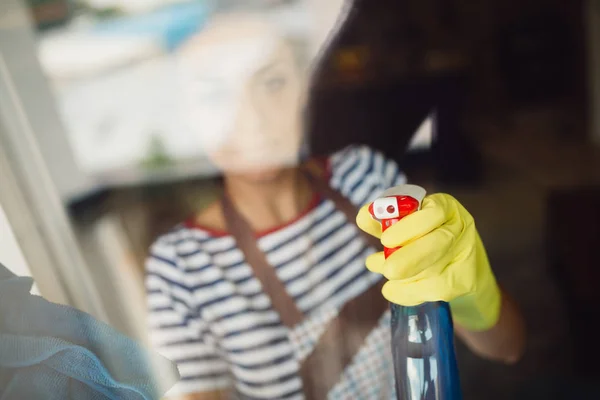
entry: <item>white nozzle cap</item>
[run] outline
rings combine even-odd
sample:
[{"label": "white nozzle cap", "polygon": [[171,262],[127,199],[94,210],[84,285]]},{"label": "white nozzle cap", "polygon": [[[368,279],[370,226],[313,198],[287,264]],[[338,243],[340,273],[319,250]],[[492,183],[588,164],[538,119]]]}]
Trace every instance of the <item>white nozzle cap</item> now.
[{"label": "white nozzle cap", "polygon": [[419,202],[419,210],[421,207],[422,202],[426,195],[426,190],[420,186],[414,185],[407,184],[403,185],[396,186],[386,190],[380,197],[381,198],[392,196],[409,196],[415,199]]}]

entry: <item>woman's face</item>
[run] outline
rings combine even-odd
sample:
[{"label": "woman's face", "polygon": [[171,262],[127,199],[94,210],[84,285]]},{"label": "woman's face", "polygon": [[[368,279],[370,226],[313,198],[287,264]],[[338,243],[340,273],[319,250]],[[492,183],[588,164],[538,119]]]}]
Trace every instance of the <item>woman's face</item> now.
[{"label": "woman's face", "polygon": [[253,179],[269,179],[283,169],[297,163],[302,141],[302,127],[301,114],[304,103],[305,82],[296,62],[291,47],[262,22],[231,19],[209,28],[186,46],[179,57],[179,65],[185,79],[185,103],[193,134],[198,135],[204,149],[214,163],[225,173],[240,175]]}]

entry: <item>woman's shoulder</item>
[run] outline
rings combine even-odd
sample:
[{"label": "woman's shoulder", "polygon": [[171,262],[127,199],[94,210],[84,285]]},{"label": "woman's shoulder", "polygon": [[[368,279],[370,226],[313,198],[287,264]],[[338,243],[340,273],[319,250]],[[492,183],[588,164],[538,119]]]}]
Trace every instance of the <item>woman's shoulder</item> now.
[{"label": "woman's shoulder", "polygon": [[358,144],[348,146],[332,154],[328,159],[328,168],[332,185],[337,187],[352,186],[368,178],[382,181],[389,180],[391,174],[396,174],[400,173],[397,163],[392,159],[388,158],[382,151],[373,148],[366,145]]},{"label": "woman's shoulder", "polygon": [[379,152],[366,145],[350,145],[329,155],[325,156],[312,157],[304,166],[314,174],[320,177],[334,178],[345,173],[362,162],[367,162],[374,157],[382,157]]},{"label": "woman's shoulder", "polygon": [[354,144],[346,147],[332,154],[326,160],[329,185],[337,190],[354,204],[359,206],[373,200],[381,193],[390,187],[406,183],[406,178],[394,160],[385,156],[384,152],[362,144]]},{"label": "woman's shoulder", "polygon": [[[384,161],[385,157],[382,152],[366,145],[360,144],[352,144],[332,154],[328,158],[328,167],[331,175],[342,174],[352,169],[369,164],[376,160]],[[366,173],[367,169],[364,170]]]},{"label": "woman's shoulder", "polygon": [[205,285],[213,279],[216,270],[220,270],[219,263],[215,262],[217,255],[229,252],[236,244],[230,236],[218,236],[199,227],[191,226],[191,221],[176,226],[169,232],[157,237],[149,248],[144,266],[147,286],[159,281],[159,285],[176,286],[183,286],[187,288]]}]

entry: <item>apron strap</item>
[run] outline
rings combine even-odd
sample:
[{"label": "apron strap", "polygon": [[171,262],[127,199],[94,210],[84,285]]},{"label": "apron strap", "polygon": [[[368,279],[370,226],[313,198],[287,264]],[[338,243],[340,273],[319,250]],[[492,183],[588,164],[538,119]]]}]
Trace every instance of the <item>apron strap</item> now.
[{"label": "apron strap", "polygon": [[304,318],[304,314],[300,311],[292,297],[288,294],[286,288],[276,274],[275,270],[269,263],[264,253],[258,246],[254,232],[248,224],[234,207],[228,195],[224,192],[222,200],[222,207],[227,228],[231,235],[235,238],[237,246],[242,252],[246,261],[253,271],[255,276],[261,284],[263,290],[271,300],[272,306],[278,314],[282,323],[288,327],[292,327],[301,322]]}]

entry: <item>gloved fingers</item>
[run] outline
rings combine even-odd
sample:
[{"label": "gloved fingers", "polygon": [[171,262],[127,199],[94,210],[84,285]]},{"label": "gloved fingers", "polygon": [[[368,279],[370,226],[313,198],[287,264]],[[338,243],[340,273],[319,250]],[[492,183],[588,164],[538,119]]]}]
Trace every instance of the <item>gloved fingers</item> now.
[{"label": "gloved fingers", "polygon": [[371,272],[378,273],[382,273],[385,260],[385,257],[383,252],[380,252],[369,255],[366,260],[366,266]]},{"label": "gloved fingers", "polygon": [[435,230],[397,250],[386,260],[381,271],[386,278],[390,280],[404,280],[413,278],[425,274],[423,277],[436,273],[440,273],[441,271],[428,270],[433,266],[439,263],[444,259],[450,259],[450,250],[454,241],[454,234],[444,226]]},{"label": "gloved fingers", "polygon": [[382,231],[380,222],[374,219],[370,214],[368,209],[371,203],[368,203],[362,207],[357,215],[356,219],[356,223],[360,229],[369,234],[377,238],[381,238],[381,233]]},{"label": "gloved fingers", "polygon": [[429,279],[425,279],[412,282],[394,281],[389,281],[385,283],[382,289],[383,296],[389,301],[393,303],[405,306],[415,306],[427,302],[444,301],[449,302],[457,297],[456,290],[445,282],[444,276],[438,276]]},{"label": "gloved fingers", "polygon": [[382,234],[381,239],[384,246],[392,248],[406,245],[408,243],[425,235],[444,224],[448,218],[446,204],[442,194],[434,194],[424,198],[421,210],[415,212],[405,217],[390,227]]},{"label": "gloved fingers", "polygon": [[455,212],[458,214],[460,219],[462,220],[465,225],[469,225],[474,223],[474,219],[473,217],[467,209],[457,200],[450,196],[449,197],[454,203]]}]

